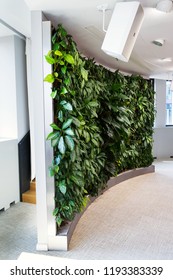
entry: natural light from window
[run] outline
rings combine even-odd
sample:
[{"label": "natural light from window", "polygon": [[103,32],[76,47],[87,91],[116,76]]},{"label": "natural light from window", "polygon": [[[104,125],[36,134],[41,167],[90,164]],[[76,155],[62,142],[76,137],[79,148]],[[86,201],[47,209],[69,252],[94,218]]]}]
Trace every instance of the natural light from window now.
[{"label": "natural light from window", "polygon": [[171,81],[166,81],[166,125],[173,125],[173,91],[171,91]]}]

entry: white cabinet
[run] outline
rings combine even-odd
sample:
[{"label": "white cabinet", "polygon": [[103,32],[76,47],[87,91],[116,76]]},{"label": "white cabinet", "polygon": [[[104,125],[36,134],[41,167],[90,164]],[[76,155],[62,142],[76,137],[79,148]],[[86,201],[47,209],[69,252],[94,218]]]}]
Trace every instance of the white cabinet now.
[{"label": "white cabinet", "polygon": [[19,180],[18,159],[18,143],[17,139],[8,139],[0,138],[0,210],[3,209],[5,210],[9,208],[11,203],[15,202],[15,203],[19,201]]}]

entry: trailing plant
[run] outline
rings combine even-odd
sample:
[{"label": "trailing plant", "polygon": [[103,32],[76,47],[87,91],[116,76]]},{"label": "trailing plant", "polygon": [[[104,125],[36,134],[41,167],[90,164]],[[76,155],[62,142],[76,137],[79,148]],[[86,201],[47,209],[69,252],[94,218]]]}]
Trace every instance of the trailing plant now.
[{"label": "trailing plant", "polygon": [[52,148],[54,149],[54,158],[52,164],[49,169],[50,175],[55,177],[55,199],[56,205],[54,213],[58,227],[67,221],[72,220],[77,212],[79,212],[86,207],[90,195],[97,195],[106,185],[109,178],[127,169],[150,165],[152,162],[152,129],[154,118],[154,112],[153,103],[154,93],[148,82],[139,76],[124,77],[118,70],[114,74],[103,67],[95,64],[94,60],[83,58],[78,51],[76,44],[70,35],[69,36],[62,25],[58,25],[57,30],[54,30],[52,38],[52,48],[45,57],[46,61],[52,65],[52,72],[45,77],[44,81],[51,83],[52,87],[51,97],[54,104],[54,121],[51,125],[52,131],[46,138],[51,141]]}]

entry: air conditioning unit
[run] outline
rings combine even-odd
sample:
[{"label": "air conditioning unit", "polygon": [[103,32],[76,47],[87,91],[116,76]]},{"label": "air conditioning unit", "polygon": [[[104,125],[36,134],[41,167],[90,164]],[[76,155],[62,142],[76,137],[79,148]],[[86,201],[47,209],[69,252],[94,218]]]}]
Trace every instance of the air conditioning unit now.
[{"label": "air conditioning unit", "polygon": [[109,24],[103,43],[101,49],[107,54],[118,59],[123,61],[128,62],[140,29],[144,16],[144,12],[140,2],[135,1],[131,2],[120,2],[116,4]]}]

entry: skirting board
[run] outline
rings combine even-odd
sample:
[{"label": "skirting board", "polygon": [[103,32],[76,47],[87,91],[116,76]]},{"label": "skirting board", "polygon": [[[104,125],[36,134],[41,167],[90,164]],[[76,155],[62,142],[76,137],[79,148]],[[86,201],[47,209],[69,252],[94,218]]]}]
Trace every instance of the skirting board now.
[{"label": "skirting board", "polygon": [[[84,211],[76,215],[74,220],[73,221],[66,224],[66,225],[59,229],[56,236],[49,236],[48,241],[48,250],[61,250],[66,251],[68,250],[70,241],[73,233],[78,222],[83,214],[91,204],[98,196],[96,197],[90,197],[90,200],[87,206]],[[142,175],[155,172],[155,167],[156,166],[152,165],[151,166],[143,168],[139,168],[127,171],[120,174],[116,177],[112,177],[107,183],[107,187],[98,195],[104,194],[103,193],[112,187],[126,180]]]}]

